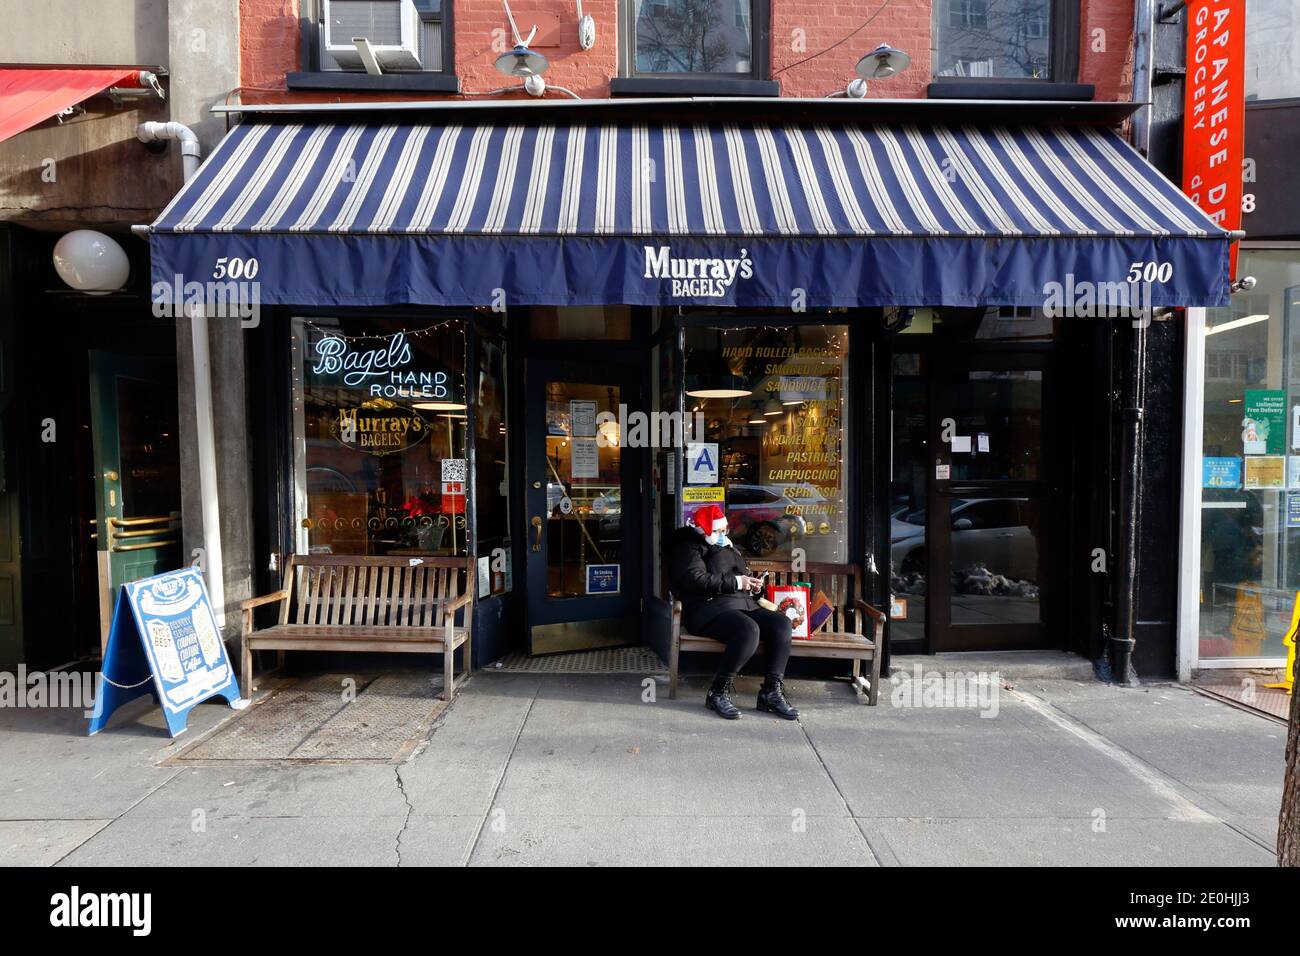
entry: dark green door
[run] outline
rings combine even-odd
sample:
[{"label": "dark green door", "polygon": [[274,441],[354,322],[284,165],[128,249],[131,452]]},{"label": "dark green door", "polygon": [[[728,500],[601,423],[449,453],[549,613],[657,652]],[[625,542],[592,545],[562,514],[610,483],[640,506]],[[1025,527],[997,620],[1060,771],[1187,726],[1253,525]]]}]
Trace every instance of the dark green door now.
[{"label": "dark green door", "polygon": [[101,594],[101,639],[105,639],[118,589],[124,583],[183,566],[184,562],[180,524],[180,491],[175,370],[172,362],[162,359],[92,351],[90,355],[90,389],[96,496],[98,558]]}]

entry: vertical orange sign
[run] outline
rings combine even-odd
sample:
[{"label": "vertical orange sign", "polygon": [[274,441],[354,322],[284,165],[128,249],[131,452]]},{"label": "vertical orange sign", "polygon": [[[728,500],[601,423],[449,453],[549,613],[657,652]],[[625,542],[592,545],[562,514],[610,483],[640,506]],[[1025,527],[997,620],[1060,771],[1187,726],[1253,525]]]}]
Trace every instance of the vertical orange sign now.
[{"label": "vertical orange sign", "polygon": [[[1242,175],[1244,156],[1244,64],[1245,0],[1190,0],[1187,5],[1187,37],[1183,160],[1183,190],[1210,218],[1227,231],[1240,229],[1242,216]],[[1232,243],[1230,276],[1235,279],[1238,243]]]}]

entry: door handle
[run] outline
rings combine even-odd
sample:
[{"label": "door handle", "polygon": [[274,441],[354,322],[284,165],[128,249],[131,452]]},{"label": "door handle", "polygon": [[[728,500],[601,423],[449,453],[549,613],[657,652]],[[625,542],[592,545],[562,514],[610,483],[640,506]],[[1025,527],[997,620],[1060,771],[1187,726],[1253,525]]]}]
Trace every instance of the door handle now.
[{"label": "door handle", "polygon": [[536,515],[531,518],[531,524],[536,532],[535,539],[532,548],[532,552],[540,552],[540,547],[543,528],[543,522],[541,517]]}]

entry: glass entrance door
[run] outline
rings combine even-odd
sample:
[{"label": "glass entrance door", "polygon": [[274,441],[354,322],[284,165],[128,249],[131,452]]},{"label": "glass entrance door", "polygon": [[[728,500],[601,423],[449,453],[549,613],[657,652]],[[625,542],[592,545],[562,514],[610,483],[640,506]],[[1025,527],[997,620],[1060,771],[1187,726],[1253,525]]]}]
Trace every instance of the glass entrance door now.
[{"label": "glass entrance door", "polygon": [[1049,367],[1042,353],[955,358],[937,362],[933,373],[932,464],[927,508],[929,584],[926,602],[934,651],[1044,648],[1053,644],[1045,624],[1050,585],[1046,571],[1051,539],[1051,479],[1053,437],[1050,418]]},{"label": "glass entrance door", "polygon": [[529,359],[526,370],[527,414],[526,538],[528,617],[531,654],[539,654],[639,644],[642,639],[639,614],[642,588],[641,570],[639,450],[626,448],[619,421],[620,404],[638,408],[633,375],[624,367],[607,363]]}]

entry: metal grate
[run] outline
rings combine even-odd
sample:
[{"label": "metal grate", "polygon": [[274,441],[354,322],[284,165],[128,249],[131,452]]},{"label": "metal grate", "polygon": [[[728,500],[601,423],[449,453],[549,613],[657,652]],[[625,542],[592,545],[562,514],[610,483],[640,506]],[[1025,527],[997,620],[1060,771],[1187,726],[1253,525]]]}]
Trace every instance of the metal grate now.
[{"label": "metal grate", "polygon": [[[447,703],[438,699],[443,681],[427,672],[397,672],[377,674],[323,674],[286,683],[235,719],[174,757],[171,762],[229,765],[233,763],[395,762],[403,761],[426,734]],[[354,682],[355,696],[350,702],[344,697],[348,679]]]},{"label": "metal grate", "polygon": [[653,675],[666,673],[666,666],[649,647],[601,649],[531,657],[523,652],[512,652],[488,668],[488,672],[575,674],[644,674]]},{"label": "metal grate", "polygon": [[1218,683],[1193,685],[1193,690],[1204,695],[1216,698],[1264,715],[1284,723],[1289,723],[1290,696],[1283,690],[1260,686],[1263,681],[1251,685]]}]

